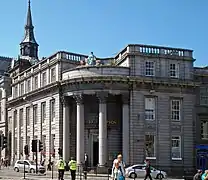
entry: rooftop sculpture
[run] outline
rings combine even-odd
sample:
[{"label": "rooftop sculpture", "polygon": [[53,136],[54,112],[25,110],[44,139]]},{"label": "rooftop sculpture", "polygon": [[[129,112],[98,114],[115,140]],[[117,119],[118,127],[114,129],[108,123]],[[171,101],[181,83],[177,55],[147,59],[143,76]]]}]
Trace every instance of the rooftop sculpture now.
[{"label": "rooftop sculpture", "polygon": [[87,59],[81,61],[80,64],[83,65],[93,66],[102,65],[102,61],[97,59],[96,57],[93,53],[92,51],[91,54],[87,57],[89,58],[85,58]]}]

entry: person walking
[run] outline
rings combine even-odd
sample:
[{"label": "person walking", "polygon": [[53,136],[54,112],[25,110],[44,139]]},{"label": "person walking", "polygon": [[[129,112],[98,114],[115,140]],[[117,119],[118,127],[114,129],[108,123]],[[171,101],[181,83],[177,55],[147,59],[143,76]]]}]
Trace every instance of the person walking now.
[{"label": "person walking", "polygon": [[194,175],[193,180],[201,180],[202,176],[202,170],[198,170],[196,174]]},{"label": "person walking", "polygon": [[146,167],[145,165],[146,174],[144,180],[145,180],[149,177],[150,180],[152,180],[151,173],[151,168],[150,161],[148,160],[146,160]]},{"label": "person walking", "polygon": [[62,158],[61,156],[59,160],[56,164],[56,165],[58,168],[58,180],[64,180],[64,176],[65,166],[65,162]]},{"label": "person walking", "polygon": [[125,178],[125,170],[124,168],[125,166],[122,160],[122,155],[120,154],[116,157],[118,158],[113,161],[112,174],[112,179],[115,180],[119,180],[123,179],[124,180]]},{"label": "person walking", "polygon": [[73,157],[71,157],[71,161],[70,159],[68,166],[69,164],[69,168],[71,173],[71,179],[74,180],[76,179],[76,174],[77,164]]}]

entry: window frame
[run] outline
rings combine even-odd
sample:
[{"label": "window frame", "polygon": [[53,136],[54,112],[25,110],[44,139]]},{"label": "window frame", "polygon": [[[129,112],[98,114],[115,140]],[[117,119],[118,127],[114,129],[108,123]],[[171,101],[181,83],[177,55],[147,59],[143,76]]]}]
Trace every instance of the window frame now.
[{"label": "window frame", "polygon": [[[56,80],[56,67],[52,67],[54,68],[51,68],[51,75],[50,73],[51,82],[55,82]],[[54,70],[54,74],[53,72]]]},{"label": "window frame", "polygon": [[[145,150],[145,158],[148,159],[156,159],[156,136],[153,134],[145,134],[145,139],[144,143],[146,144],[144,144]],[[153,144],[154,148],[153,146],[154,150],[154,153],[153,151],[154,156],[146,156],[146,146],[147,148],[146,143],[147,145],[146,141],[147,143],[146,138],[148,136],[152,136],[153,138],[153,142],[154,140]]]},{"label": "window frame", "polygon": [[[181,136],[179,135],[172,135],[171,140],[171,159],[174,160],[182,160],[182,147]],[[178,146],[179,150],[180,157],[176,157],[178,158],[174,157],[173,156],[173,150],[174,146],[173,148],[173,142],[174,140],[178,140],[179,142],[179,148]]]},{"label": "window frame", "polygon": [[[156,110],[155,112],[156,106],[156,98],[154,97],[145,97],[145,120],[148,121],[154,121],[155,120]],[[147,106],[146,101],[150,100],[151,98],[151,102],[153,99],[154,103],[154,107],[155,108],[151,109],[146,108],[146,104]],[[147,118],[147,116],[150,116],[148,117],[153,116],[152,120],[151,118]]]},{"label": "window frame", "polygon": [[[179,64],[175,63],[170,63],[169,65],[169,69],[170,77],[173,78],[179,78]],[[175,69],[171,68],[174,64]],[[175,75],[172,74],[173,72],[174,74]]]},{"label": "window frame", "polygon": [[33,105],[33,119],[34,125],[37,125],[38,121],[38,118],[37,115],[38,117],[37,112],[38,114],[37,110],[38,112],[38,108],[37,104],[35,105]]},{"label": "window frame", "polygon": [[14,86],[14,96],[15,98],[18,97],[18,85]]},{"label": "window frame", "polygon": [[[21,83],[20,84],[20,96],[24,95],[24,82],[23,82]],[[22,86],[23,86],[23,87],[22,88]]]},{"label": "window frame", "polygon": [[41,83],[42,87],[46,86],[47,84],[47,72],[45,71],[41,73]]},{"label": "window frame", "polygon": [[50,101],[50,114],[51,122],[55,122],[56,113],[55,110],[55,101],[56,103],[55,99],[54,99]]},{"label": "window frame", "polygon": [[146,61],[145,64],[145,76],[151,76],[149,77],[155,76],[155,62],[151,61]]},{"label": "window frame", "polygon": [[26,120],[27,126],[30,126],[30,116],[31,110],[29,105],[27,108],[26,106]]},{"label": "window frame", "polygon": [[208,106],[208,87],[200,87],[200,92],[199,93],[200,99],[199,97],[200,101],[199,99],[200,103],[199,101],[200,105],[204,106]]},{"label": "window frame", "polygon": [[[35,76],[34,77],[34,89],[38,89],[38,75],[37,75]],[[37,79],[37,83],[36,81]]]},{"label": "window frame", "polygon": [[20,110],[19,108],[19,126],[22,127],[24,126],[24,121],[23,123],[24,116],[23,118],[24,114],[24,111],[22,107]]},{"label": "window frame", "polygon": [[[208,140],[208,125],[208,121],[202,120],[200,122],[200,128],[201,132],[200,130],[201,139],[204,140]],[[206,126],[207,132],[207,133],[203,133],[204,129],[203,131],[203,125],[202,127],[203,123],[206,123],[207,128]],[[206,137],[203,137],[204,136]]]},{"label": "window frame", "polygon": [[[175,121],[180,122],[181,120],[181,104],[182,104],[180,99],[171,99],[171,121]],[[179,102],[179,109],[177,110],[178,109],[173,109],[173,102]],[[174,112],[177,113],[178,112],[179,113],[178,116],[179,118],[178,119],[172,118],[175,116],[174,113]]]},{"label": "window frame", "polygon": [[46,102],[42,102],[41,105],[41,117],[42,123],[45,123],[46,119]]}]

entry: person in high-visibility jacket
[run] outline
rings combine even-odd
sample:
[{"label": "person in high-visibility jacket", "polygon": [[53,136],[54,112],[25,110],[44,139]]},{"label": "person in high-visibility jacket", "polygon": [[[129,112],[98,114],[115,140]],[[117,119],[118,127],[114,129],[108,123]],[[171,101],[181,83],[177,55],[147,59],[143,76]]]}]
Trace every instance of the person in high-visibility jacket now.
[{"label": "person in high-visibility jacket", "polygon": [[59,160],[56,164],[56,165],[58,169],[58,179],[60,180],[64,180],[64,173],[66,164],[64,160],[63,160],[61,156]]},{"label": "person in high-visibility jacket", "polygon": [[69,166],[71,173],[71,179],[74,180],[76,179],[76,175],[77,163],[74,159],[75,158],[71,157],[71,161],[69,162]]}]

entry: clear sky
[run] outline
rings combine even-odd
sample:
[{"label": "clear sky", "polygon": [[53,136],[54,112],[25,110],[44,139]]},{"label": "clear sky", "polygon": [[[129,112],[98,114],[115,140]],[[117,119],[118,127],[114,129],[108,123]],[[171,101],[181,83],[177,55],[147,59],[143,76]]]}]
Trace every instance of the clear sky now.
[{"label": "clear sky", "polygon": [[[193,49],[196,60],[195,65],[200,66],[208,65],[207,52],[208,54],[208,0],[31,0],[33,21],[35,28],[35,36],[40,46],[39,51],[39,57],[48,56],[59,50],[66,50],[72,52],[87,54],[93,51],[96,56],[101,57],[106,57],[114,55],[127,44],[135,43],[187,48]],[[1,24],[0,31],[0,55],[7,56],[17,57],[19,50],[19,44],[23,37],[26,18],[27,6],[27,0],[1,0],[0,5],[0,20]]]}]

